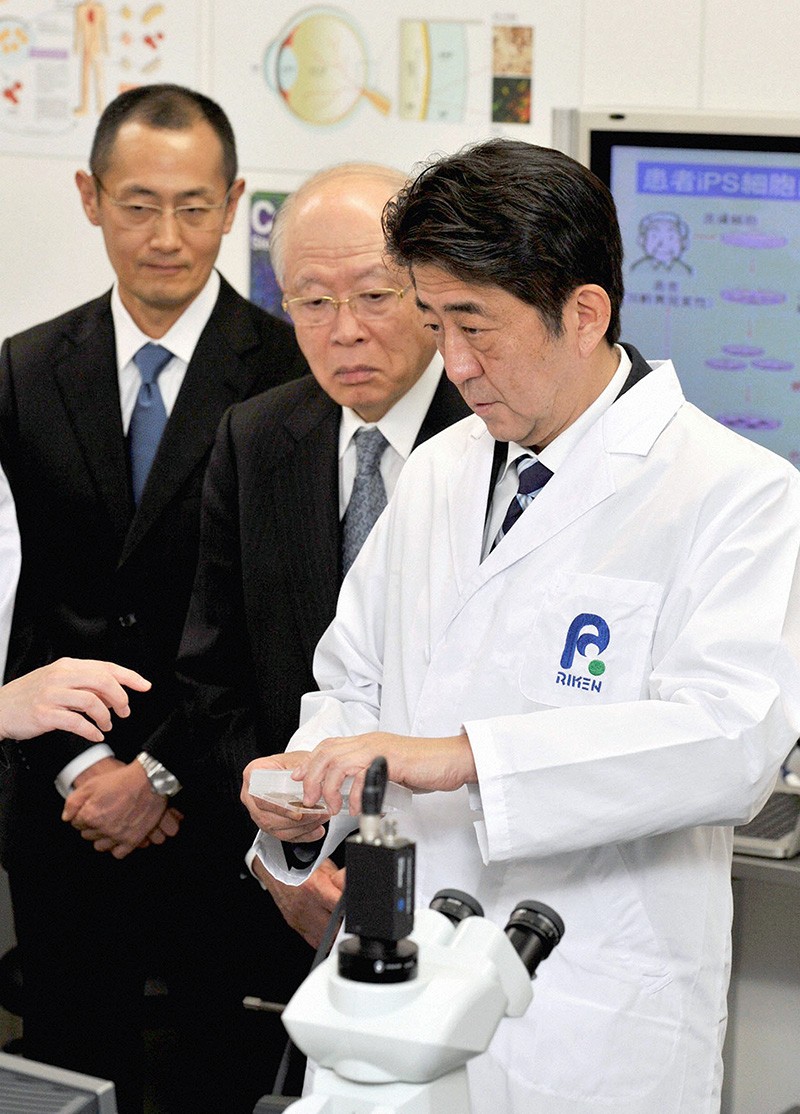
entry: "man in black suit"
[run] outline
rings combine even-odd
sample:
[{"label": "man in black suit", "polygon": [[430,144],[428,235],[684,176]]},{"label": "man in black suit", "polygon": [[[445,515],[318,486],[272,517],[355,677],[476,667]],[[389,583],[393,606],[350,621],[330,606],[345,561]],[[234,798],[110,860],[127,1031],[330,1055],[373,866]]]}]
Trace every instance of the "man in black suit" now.
[{"label": "man in black suit", "polygon": [[[379,166],[350,164],[316,174],[283,204],[272,233],[271,256],[299,342],[313,374],[232,407],[220,427],[204,487],[200,561],[178,663],[193,746],[187,749],[182,732],[161,733],[164,761],[184,780],[199,754],[206,754],[210,783],[226,788],[228,821],[217,828],[239,862],[250,847],[255,830],[238,801],[242,769],[253,757],[283,748],[298,724],[301,696],[314,687],[312,660],[316,643],[334,614],[343,568],[343,544],[357,468],[356,432],[362,427],[379,429],[386,441],[378,470],[387,496],[413,447],[468,413],[460,395],[444,376],[433,338],[423,329],[408,277],[384,261],[381,215],[384,204],[405,183],[403,174]],[[282,924],[271,901],[252,883],[253,913],[249,925],[272,969],[253,971],[252,992],[285,1002],[307,971],[313,952]],[[343,887],[341,875],[331,862],[303,888],[282,887],[268,876],[270,891],[291,925],[315,946]]]},{"label": "man in black suit", "polygon": [[[177,86],[146,86],[124,93],[108,106],[98,123],[88,173],[78,172],[76,183],[89,221],[100,228],[117,279],[111,293],[4,342],[0,356],[0,442],[20,521],[23,561],[10,644],[9,679],[63,655],[111,660],[139,671],[152,682],[152,692],[132,695],[130,716],[116,722],[109,742],[90,748],[72,733],[58,732],[9,748],[10,773],[4,780],[5,864],[9,873],[24,977],[24,1047],[28,1056],[115,1080],[121,1114],[141,1111],[140,1060],[133,1043],[140,1033],[145,975],[169,971],[170,995],[201,1028],[190,998],[205,980],[200,963],[202,932],[192,911],[204,882],[190,855],[192,822],[189,806],[169,807],[178,779],[144,744],[175,707],[174,663],[196,568],[202,481],[219,420],[229,405],[305,372],[291,330],[238,295],[214,269],[222,238],[231,227],[245,183],[237,174],[234,136],[224,112],[208,98]],[[151,386],[139,366],[141,349],[157,340],[167,362]],[[199,1042],[191,1070],[177,1066],[189,1082],[201,1078],[208,1061]],[[149,420],[162,414],[163,437]]]}]

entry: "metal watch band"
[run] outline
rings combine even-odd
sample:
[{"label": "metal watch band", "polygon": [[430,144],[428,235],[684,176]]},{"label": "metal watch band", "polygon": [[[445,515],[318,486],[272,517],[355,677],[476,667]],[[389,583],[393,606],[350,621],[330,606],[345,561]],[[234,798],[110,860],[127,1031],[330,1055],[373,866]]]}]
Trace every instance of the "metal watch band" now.
[{"label": "metal watch band", "polygon": [[154,792],[163,796],[172,797],[180,791],[181,785],[177,778],[156,759],[146,752],[140,752],[135,758],[142,766]]}]

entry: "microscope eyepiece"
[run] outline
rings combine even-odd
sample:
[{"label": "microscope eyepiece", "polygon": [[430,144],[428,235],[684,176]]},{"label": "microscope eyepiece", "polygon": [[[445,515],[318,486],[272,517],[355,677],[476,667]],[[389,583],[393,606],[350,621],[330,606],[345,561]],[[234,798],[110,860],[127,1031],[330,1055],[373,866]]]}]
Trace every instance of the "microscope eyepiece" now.
[{"label": "microscope eyepiece", "polygon": [[531,900],[525,900],[518,903],[511,915],[505,929],[505,933],[510,940],[532,978],[541,960],[545,960],[560,941],[565,931],[562,919],[553,909],[543,903]]},{"label": "microscope eyepiece", "polygon": [[478,900],[463,891],[448,888],[438,891],[434,896],[429,905],[431,909],[439,912],[448,917],[453,924],[457,925],[466,918],[472,916],[484,917],[484,911]]}]

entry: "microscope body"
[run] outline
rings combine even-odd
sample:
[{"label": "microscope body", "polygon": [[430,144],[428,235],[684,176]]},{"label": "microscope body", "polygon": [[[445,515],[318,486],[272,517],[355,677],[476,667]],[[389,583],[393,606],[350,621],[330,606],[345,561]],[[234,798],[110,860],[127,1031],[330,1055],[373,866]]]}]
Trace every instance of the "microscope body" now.
[{"label": "microscope body", "polygon": [[338,974],[336,958],[330,957],[307,977],[284,1011],[283,1021],[293,1040],[317,1065],[312,1094],[289,1107],[296,1114],[437,1114],[470,1114],[466,1062],[487,1048],[502,1017],[522,1016],[532,998],[531,977],[505,932],[482,917],[472,916],[455,925],[443,914],[432,909],[416,910],[411,940],[419,947],[417,976],[409,981],[385,984],[353,981]]},{"label": "microscope body", "polygon": [[539,963],[559,942],[565,928],[558,914],[538,901],[519,901],[504,930],[484,918],[480,903],[460,890],[440,890],[427,908],[414,911],[415,844],[397,836],[394,825],[380,816],[387,775],[387,760],[378,757],[371,765],[364,784],[359,832],[346,840],[346,937],[329,957],[312,971],[284,1009],[282,1020],[294,1043],[317,1065],[311,1093],[287,1108],[296,1114],[471,1114],[466,1062],[487,1049],[502,1018],[522,1016],[532,1000],[531,980]]}]

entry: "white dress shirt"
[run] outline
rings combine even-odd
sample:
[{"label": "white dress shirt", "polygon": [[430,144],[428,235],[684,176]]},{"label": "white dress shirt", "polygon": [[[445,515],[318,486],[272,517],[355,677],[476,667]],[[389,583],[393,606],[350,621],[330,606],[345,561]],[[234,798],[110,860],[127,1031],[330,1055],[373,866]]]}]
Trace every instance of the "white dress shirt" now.
[{"label": "white dress shirt", "polygon": [[8,480],[0,467],[0,566],[2,573],[0,580],[0,678],[4,675],[15,598],[21,563],[21,555],[20,540],[14,503]]},{"label": "white dress shirt", "polygon": [[220,287],[220,278],[214,269],[203,289],[164,336],[155,341],[140,330],[122,303],[116,283],[110,300],[115,332],[120,402],[123,428],[126,436],[141,383],[141,375],[132,358],[142,346],[150,342],[159,344],[173,353],[173,357],[158,375],[158,383],[167,415],[171,414],[192,355],[216,303]]}]

